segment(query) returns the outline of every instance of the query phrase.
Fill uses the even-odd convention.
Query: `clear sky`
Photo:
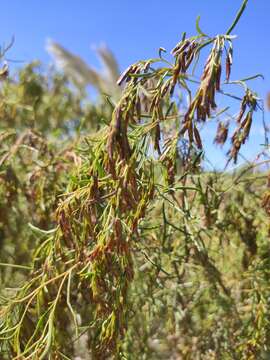
[[[129,0],[42,0],[12,0],[1,3],[0,18],[0,43],[7,43],[14,34],[15,43],[9,53],[10,58],[27,62],[34,59],[39,59],[47,64],[51,60],[45,49],[46,40],[50,38],[61,44],[68,49],[84,58],[86,62],[99,66],[91,46],[106,43],[113,51],[120,64],[121,69],[140,59],[155,56],[160,45],[169,50],[178,42],[182,32],[186,31],[189,36],[195,34],[195,21],[197,16],[201,15],[201,27],[208,35],[226,32],[243,0],[191,0],[187,1],[179,0],[139,0],[135,1]],[[251,85],[263,99],[270,88],[270,20],[270,0],[249,0],[247,8],[234,33],[238,35],[238,39],[234,43],[235,53],[232,78],[242,78],[259,72],[264,74],[265,80],[257,79]],[[254,135],[250,141],[252,145],[245,154],[250,158],[259,150],[262,140],[258,114],[254,128]],[[211,161],[217,164],[221,159],[219,151],[209,144]],[[16,68],[18,64],[12,62],[11,67]],[[267,121],[270,116],[266,114]]]

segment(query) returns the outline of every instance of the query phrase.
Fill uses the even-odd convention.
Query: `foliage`
[[[54,72],[45,76],[32,64],[21,70],[18,79],[4,81],[1,91],[1,181],[0,186],[1,208],[1,310],[0,315],[1,337],[0,348],[3,359],[74,359],[78,354],[78,348],[84,344],[86,359],[256,359],[269,357],[269,315],[267,311],[269,299],[269,249],[268,236],[269,196],[266,192],[262,203],[266,172],[253,170],[258,164],[244,167],[234,173],[203,170],[204,153],[200,130],[214,119],[219,123],[214,141],[222,145],[230,140],[227,160],[237,162],[239,151],[249,136],[254,113],[260,106],[258,96],[251,91],[243,80],[230,81],[234,38],[231,34],[246,5],[245,0],[236,19],[225,35],[210,37],[203,33],[197,20],[197,35],[189,38],[185,34],[172,51],[172,60],[164,57],[165,50],[161,48],[158,57],[131,65],[120,77],[118,83],[125,86],[118,103],[100,93],[95,103],[88,102],[84,89],[70,85],[66,77]],[[222,88],[234,85],[243,88],[242,98],[231,95],[241,103],[237,116],[227,121],[228,108],[218,109],[215,98],[228,95]],[[210,46],[209,54],[204,64],[200,58]],[[203,63],[200,80],[195,74]],[[225,83],[221,82],[225,63]]]

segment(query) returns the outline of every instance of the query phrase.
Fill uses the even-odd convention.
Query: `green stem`
[[[5,267],[11,267],[15,268],[28,270],[32,270],[32,267],[21,265],[12,264],[6,263],[0,263],[0,266]]]
[[[228,30],[226,34],[227,35],[231,34],[232,31],[237,24],[242,15],[242,14],[244,11],[248,2],[248,0],[244,0],[240,9],[237,14],[235,19],[234,19],[233,23],[229,29]]]

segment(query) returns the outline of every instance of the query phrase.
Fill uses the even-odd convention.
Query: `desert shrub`
[[[99,93],[95,102],[88,102],[84,89],[72,86],[64,76],[57,73],[45,75],[32,64],[23,69],[14,81],[4,81],[1,90],[1,195],[0,221],[1,247],[1,355],[3,359],[72,359],[78,356],[96,359],[116,358],[129,359],[254,359],[269,357],[268,273],[269,265],[269,199],[266,187],[267,174],[258,164],[246,165],[234,172],[205,171],[201,129],[210,122],[217,121],[216,143],[228,146],[228,162],[237,162],[242,145],[247,141],[255,112],[260,109],[260,98],[246,86],[248,80],[230,81],[234,37],[232,33],[247,3],[245,0],[235,20],[225,35],[210,37],[203,33],[197,20],[197,35],[189,38],[184,34],[171,53],[171,58],[165,57],[165,49],[160,48],[158,57],[133,64],[119,78],[118,84],[124,87],[119,101]],[[229,96],[240,104],[237,116],[228,118],[228,108],[217,107],[217,100]],[[223,89],[227,86],[240,86],[243,92],[241,99]],[[205,61],[200,58],[207,48],[209,53]],[[197,69],[202,72],[199,78],[195,75]],[[80,347],[84,349],[85,354],[81,356]]]

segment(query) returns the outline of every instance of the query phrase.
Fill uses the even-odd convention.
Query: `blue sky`
[[[0,43],[7,43],[14,34],[15,43],[9,54],[10,58],[27,62],[34,59],[39,59],[47,65],[51,60],[45,49],[46,39],[50,38],[56,41],[73,52],[83,57],[85,61],[98,66],[97,60],[91,46],[106,43],[114,52],[119,62],[121,69],[138,60],[155,56],[160,45],[169,50],[178,42],[182,32],[186,31],[189,36],[195,34],[195,20],[197,16],[201,15],[201,27],[208,35],[226,32],[243,0],[191,0],[187,1],[179,0],[150,0],[146,1],[140,0],[135,1],[125,0],[90,0],[70,1],[59,0],[33,1],[12,0],[8,2],[1,2],[0,21],[1,36]],[[247,8],[242,18],[234,32],[238,37],[234,43],[234,62],[232,74],[232,79],[242,78],[259,72],[264,74],[265,80],[257,79],[251,85],[263,99],[270,88],[270,23],[269,19],[270,11],[270,0],[249,0]],[[258,113],[254,127],[254,135],[250,140],[251,146],[246,152],[246,156],[251,159],[260,148],[260,144],[263,140],[260,129],[260,116]],[[216,166],[221,160],[221,153],[212,146],[208,140],[209,144],[209,155],[212,161]],[[15,68],[22,64],[11,63],[10,67]],[[267,121],[269,116],[266,114]]]

